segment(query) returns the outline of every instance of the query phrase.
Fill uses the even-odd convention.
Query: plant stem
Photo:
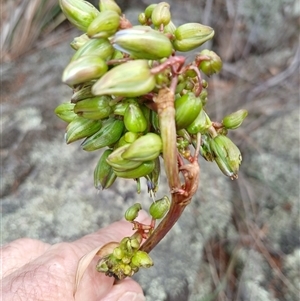
[[[182,196],[174,191],[182,189],[179,177],[179,173],[177,157],[178,155],[176,141],[175,109],[174,106],[174,94],[169,88],[164,88],[159,91],[157,98],[153,100],[157,103],[157,108],[159,119],[161,136],[163,144],[163,154],[165,169],[169,185],[172,195],[172,199],[170,209],[165,217],[141,247],[142,250],[148,253],[159,243],[177,221],[186,207],[186,203],[184,204],[181,203]]]

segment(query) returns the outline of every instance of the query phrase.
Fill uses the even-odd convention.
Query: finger
[[[123,220],[114,223],[105,228],[101,229],[95,233],[89,234],[72,243],[74,247],[79,249],[78,253],[80,257],[99,246],[99,247],[109,242],[114,241],[118,242],[126,236],[130,236],[135,232],[132,229],[132,224],[127,221]],[[145,211],[141,210],[139,215],[136,220],[142,223],[150,224],[151,219]]]
[[[145,301],[145,297],[143,293],[142,289],[138,283],[132,279],[130,278],[124,279],[126,280],[121,281],[114,285],[110,291],[103,299],[99,300],[100,301]]]
[[[0,271],[0,279],[1,279],[12,273],[16,270],[35,259],[45,252],[50,246],[50,245],[37,240],[32,239],[28,238],[23,238],[14,241],[5,245],[0,249],[0,253],[2,254],[1,259],[2,271]]]

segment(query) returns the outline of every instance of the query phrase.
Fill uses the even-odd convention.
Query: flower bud
[[[75,119],[77,116],[76,112],[75,114],[74,112],[74,108],[75,104],[69,102],[67,103],[63,103],[56,107],[55,111],[54,111],[57,116],[64,121],[68,122],[68,123]]]
[[[165,26],[164,27],[164,33],[171,34],[173,35],[175,32],[176,28],[175,24],[171,21]]]
[[[133,256],[131,262],[134,266],[148,268],[152,266],[153,266],[153,262],[149,255],[146,252],[142,251],[137,251]]]
[[[145,17],[148,19],[150,19],[153,11],[154,9],[157,5],[158,4],[151,4],[145,9],[144,14],[145,12]]]
[[[207,26],[197,23],[187,23],[177,27],[177,28],[174,33],[175,37],[175,40],[173,41],[173,45],[175,49],[176,50],[184,52],[192,50],[200,46],[210,39],[214,36],[214,31],[211,27]]]
[[[77,50],[87,43],[90,39],[86,34],[82,34],[81,36],[74,38],[74,39],[70,44],[71,47],[75,50]]]
[[[89,37],[96,38],[107,38],[111,36],[118,30],[120,23],[120,18],[119,14],[114,11],[107,10],[105,11],[99,13],[99,14],[92,22],[89,26],[87,30],[87,34]]]
[[[114,171],[127,171],[127,170],[136,168],[142,164],[142,162],[140,161],[135,161],[127,160],[122,158],[122,154],[129,146],[129,144],[125,144],[115,149],[107,158],[107,163],[111,166],[113,167]]]
[[[165,25],[164,26],[168,24],[171,20],[170,6],[168,3],[164,2],[159,2],[154,8],[151,15],[151,20],[155,27],[160,27],[161,24]]]
[[[108,67],[104,60],[99,57],[95,56],[84,56],[72,62],[65,68],[62,77],[62,81],[68,85],[71,86],[95,79],[100,77],[108,71]]]
[[[147,121],[141,109],[138,104],[130,103],[127,107],[124,116],[124,123],[127,130],[136,133],[143,132],[146,130],[147,126]]]
[[[104,39],[92,39],[88,41],[78,50],[76,52],[73,56],[71,60],[72,61],[73,61],[83,56],[90,55],[97,56],[103,59],[103,60],[107,60],[111,58],[114,52],[114,48],[113,48],[108,40],[109,39],[102,38]]]
[[[222,121],[223,126],[227,129],[235,129],[239,127],[248,114],[247,110],[241,109],[224,117]]]
[[[118,171],[114,169],[115,174],[119,177],[130,179],[136,179],[147,175],[152,172],[155,166],[155,165],[154,161],[147,161],[145,162],[144,162],[137,167],[133,169],[129,169],[124,171]],[[129,162],[140,163],[139,161],[138,161],[131,161]]]
[[[200,55],[205,55],[211,58],[209,59],[211,60],[204,60],[200,63],[199,68],[205,75],[210,76],[214,74],[215,73],[219,73],[222,68],[222,62],[221,58],[214,52],[206,49],[202,51],[201,50]]]
[[[104,151],[104,152],[101,156],[94,170],[94,185],[97,189],[101,189],[99,188],[102,187],[102,189],[106,189],[110,187],[114,182],[117,177],[114,173],[112,167],[108,164],[106,160],[108,156],[112,153],[113,149],[108,149]]]
[[[172,44],[168,38],[162,33],[146,27],[137,27],[135,28],[131,28],[118,31],[115,35],[112,41],[113,47],[116,49],[129,54],[133,57],[139,59],[159,60],[163,58],[168,57],[172,54],[173,49]]]
[[[100,0],[99,7],[101,12],[109,10],[109,11],[113,11],[119,14],[120,16],[122,13],[121,9],[118,5],[114,0]]]
[[[195,134],[199,133],[204,134],[206,133],[208,129],[212,124],[209,117],[203,109],[202,109],[196,118],[187,128],[188,133],[193,134]]]
[[[135,220],[138,215],[139,211],[143,208],[142,207],[140,203],[135,203],[135,204],[128,208],[125,213],[125,218],[127,221],[131,221]]]
[[[111,106],[109,105],[111,98],[107,96],[97,96],[99,97],[87,98],[76,103],[75,107],[74,108],[74,112],[78,114],[80,116],[88,119],[92,119],[96,120],[103,119],[107,117],[111,114],[113,110]]]
[[[200,112],[202,108],[202,103],[199,97],[196,97],[194,93],[190,92],[188,92],[188,93],[179,98],[175,100],[175,111],[176,109],[175,117],[177,131],[178,130],[186,128],[193,122]]]
[[[158,200],[154,201],[151,205],[149,209],[149,212],[153,219],[159,219],[163,218],[168,211],[170,207],[171,204],[169,198],[166,196],[164,196],[164,197]]]
[[[222,135],[219,135],[214,138],[210,140],[210,147],[216,162],[221,171],[232,179],[237,179],[238,175],[239,166],[242,160],[242,157],[240,151],[236,145],[227,137]]]
[[[130,61],[117,66],[110,70],[95,83],[92,88],[92,93],[95,95],[111,95],[127,97],[134,97],[143,95],[153,90],[155,86],[155,76],[151,72],[149,68],[147,60],[136,60]]]
[[[93,20],[98,16],[99,12],[92,4],[87,1],[79,0],[59,0],[59,3],[62,10],[64,14],[71,23],[80,30],[81,30],[85,32]]]
[[[122,158],[129,160],[138,161],[148,161],[153,160],[158,157],[160,153],[162,150],[162,141],[160,136],[154,133],[148,133],[145,135],[140,137],[131,144],[122,154]]]
[[[100,130],[83,141],[82,146],[83,150],[88,151],[93,151],[101,148],[104,147],[112,145],[116,142],[118,141],[122,134],[124,128],[124,124],[123,121],[112,118],[110,118],[104,122],[103,121],[103,125]]]
[[[115,258],[119,260],[121,260],[125,254],[124,255],[124,251],[119,247],[116,247],[113,251],[113,253],[112,253]]]
[[[139,134],[134,132],[127,132],[124,134],[124,138],[125,142],[130,144],[134,142],[139,136]]]
[[[65,135],[66,143],[68,144],[86,137],[88,137],[92,135],[96,132],[101,128],[102,124],[100,121],[96,120],[90,120],[82,117],[78,117],[69,123],[69,124],[66,129],[66,137]]]
[[[146,17],[144,13],[140,13],[138,17],[138,20],[141,25],[143,25],[147,23],[147,21]]]
[[[81,100],[88,98],[94,97],[94,96],[91,91],[92,83],[89,82],[82,85],[75,87],[77,88],[73,90],[73,94],[71,98],[71,102],[74,103],[75,103]]]

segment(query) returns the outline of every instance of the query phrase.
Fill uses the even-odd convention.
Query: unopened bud
[[[87,43],[90,39],[86,34],[82,34],[81,36],[74,38],[74,39],[70,44],[71,47],[75,50],[77,50]]]
[[[79,0],[59,0],[59,3],[62,10],[64,14],[70,22],[80,30],[86,32],[89,26],[94,19],[98,16],[99,12],[92,4],[87,1]]]
[[[112,41],[113,47],[121,51],[129,54],[133,57],[139,59],[143,59],[156,60],[168,57],[172,54],[173,49],[172,44],[168,38],[162,33],[147,27],[136,27],[118,31],[115,35]]]
[[[168,3],[164,2],[159,2],[154,8],[151,15],[151,20],[154,25],[154,26],[159,27],[161,24],[166,25],[170,22],[171,19],[170,6]]]
[[[239,127],[242,123],[248,114],[247,110],[241,109],[224,117],[222,121],[222,123],[226,129],[235,129]]]
[[[119,14],[120,16],[122,13],[121,9],[118,5],[114,0],[100,0],[99,7],[101,12],[109,10],[109,11],[113,11]]]
[[[58,106],[55,110],[55,114],[61,119],[64,121],[69,123],[77,117],[77,115],[78,114],[74,113],[74,108],[75,104],[69,102],[67,103],[63,103]]]
[[[177,27],[177,28],[174,33],[175,37],[175,40],[173,41],[173,45],[176,50],[184,52],[192,50],[200,46],[210,39],[214,36],[214,31],[211,27],[207,26],[197,23],[187,23]]]
[[[125,218],[127,221],[131,221],[135,220],[135,219],[138,215],[139,211],[143,208],[142,207],[140,203],[135,203],[135,204],[131,206],[131,207],[126,210],[125,214]]]
[[[140,137],[131,144],[122,155],[123,158],[128,160],[139,161],[146,161],[153,160],[158,157],[160,153],[162,150],[162,141],[160,136],[154,133],[148,133],[145,135]]]
[[[195,119],[198,115],[200,111],[202,108],[202,103],[199,97],[196,97],[194,93],[190,92],[187,93],[181,97],[175,100],[175,107],[176,111],[175,116],[176,126],[177,130],[187,128]]]
[[[209,76],[213,75],[215,73],[219,73],[222,68],[222,62],[221,58],[214,52],[206,49],[202,51],[201,50],[200,55],[204,55],[209,57],[211,59],[207,60],[203,60],[200,64],[199,67],[203,73]]]
[[[68,85],[71,86],[89,81],[101,77],[107,71],[108,67],[104,60],[97,56],[84,56],[72,62],[65,68],[62,77],[62,81]]]
[[[124,123],[127,130],[136,133],[143,132],[146,130],[147,126],[147,121],[139,105],[138,104],[130,103],[127,107],[124,116]]]
[[[133,256],[131,262],[134,266],[148,268],[152,266],[153,266],[153,262],[151,258],[146,252],[142,251],[137,251]]]
[[[214,138],[210,140],[210,148],[213,154],[215,160],[218,166],[223,173],[228,176],[232,179],[237,179],[238,175],[239,166],[242,160],[242,157],[240,151],[236,145],[226,136],[223,135],[219,135]]]
[[[119,14],[114,11],[110,11],[108,10],[106,11],[100,12],[99,14],[93,21],[89,26],[87,30],[87,34],[89,37],[96,38],[107,38],[111,36],[118,30],[120,23],[120,18]]]
[[[92,55],[97,56],[103,59],[103,60],[107,60],[111,58],[114,52],[114,48],[113,48],[108,40],[108,39],[103,38],[101,39],[92,39],[86,42],[83,46],[79,48],[73,56],[71,60],[72,62],[80,57],[88,55]]]
[[[152,219],[159,219],[163,218],[168,211],[170,207],[171,202],[167,196],[164,196],[164,197],[160,199],[153,202],[150,207],[149,210],[150,215],[154,218]]]
[[[154,89],[155,85],[155,76],[151,72],[147,60],[133,60],[135,61],[130,61],[117,66],[110,70],[95,83],[92,88],[92,93],[95,95],[112,95],[128,97],[133,97],[140,96],[144,94],[148,93]]]

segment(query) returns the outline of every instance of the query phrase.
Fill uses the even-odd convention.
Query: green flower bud
[[[84,31],[85,32],[93,20],[98,16],[99,12],[92,4],[87,1],[79,0],[59,0],[59,4],[64,14],[71,23],[80,30]]]
[[[112,149],[106,149],[100,158],[94,170],[94,186],[98,189],[103,188],[101,189],[106,189],[110,187],[114,182],[117,177],[113,171],[112,167],[108,164],[106,160],[108,156],[112,153]]]
[[[140,28],[141,27],[131,28],[118,31],[115,35],[112,41],[113,47],[116,49],[129,54],[133,57],[139,59],[159,60],[163,58],[168,57],[172,54],[173,49],[172,44],[168,38],[162,33],[146,27]]]
[[[111,106],[109,105],[111,98],[107,96],[97,96],[99,97],[88,98],[77,102],[74,108],[74,112],[78,114],[80,116],[89,119],[95,119],[93,120],[103,119],[107,117],[111,114],[113,110]]]
[[[224,117],[222,121],[222,123],[226,129],[235,129],[239,127],[242,123],[248,114],[247,110],[241,109]]]
[[[151,258],[146,252],[142,251],[137,251],[133,256],[131,261],[132,265],[139,267],[149,268],[149,267],[153,266],[153,262]]]
[[[208,129],[212,124],[209,117],[204,110],[203,111],[202,109],[196,118],[187,128],[188,133],[192,134],[196,134],[199,133],[204,134],[206,133]]]
[[[64,121],[68,122],[68,123],[74,120],[77,116],[76,112],[75,114],[74,112],[74,108],[75,104],[69,102],[67,103],[63,103],[56,107],[55,111],[54,111],[57,116]]]
[[[151,4],[145,9],[144,14],[145,12],[145,17],[148,19],[150,19],[153,11],[154,9],[157,5],[158,4]]]
[[[177,27],[177,28],[174,33],[175,37],[175,40],[173,41],[173,45],[175,49],[176,50],[184,52],[192,50],[200,46],[210,39],[214,36],[214,30],[210,27],[197,23],[187,23]]]
[[[116,247],[113,251],[113,253],[112,253],[115,258],[121,260],[125,254],[123,250],[119,247]]]
[[[168,3],[164,2],[159,2],[154,8],[152,12],[151,17],[152,22],[156,27],[160,27],[161,24],[165,25],[164,26],[168,24],[171,20],[170,6]]]
[[[89,81],[100,77],[108,71],[108,67],[104,60],[99,57],[95,56],[84,56],[72,62],[65,68],[62,77],[62,81],[68,85],[71,86]]]
[[[108,40],[109,39],[102,38],[104,39],[92,39],[88,41],[78,50],[76,52],[73,56],[71,60],[72,62],[80,57],[88,55],[98,56],[104,60],[109,60],[112,56],[114,52],[114,48],[113,48]]]
[[[84,84],[79,87],[77,86],[75,90],[74,88],[73,94],[71,98],[71,102],[74,103],[75,103],[81,100],[88,98],[94,97],[94,96],[91,91],[92,84],[90,83],[86,83],[88,84]]]
[[[140,13],[138,17],[138,19],[139,23],[143,25],[147,23],[147,19],[144,13]]]
[[[148,161],[153,160],[158,157],[160,153],[162,150],[162,141],[160,136],[154,133],[148,133],[145,135],[140,137],[131,144],[122,154],[122,158],[129,160],[138,161]]]
[[[122,102],[118,102],[114,107],[114,114],[117,115],[124,116],[127,108],[129,104],[129,103],[125,101],[120,101]]]
[[[122,158],[122,154],[129,146],[129,144],[125,144],[125,145],[119,147],[114,150],[107,158],[107,163],[111,166],[113,167],[114,171],[127,171],[127,170],[136,168],[141,165],[142,162],[138,161],[134,161],[128,160]]]
[[[124,116],[124,123],[127,130],[136,133],[145,131],[147,127],[147,121],[139,105],[138,104],[130,103],[127,107]]]
[[[70,44],[71,47],[75,50],[77,50],[87,43],[87,42],[91,40],[90,39],[86,34],[82,34],[81,36],[74,38],[74,39]]]
[[[172,36],[175,32],[176,28],[175,24],[171,21],[165,26],[164,27],[164,33],[172,34]]]
[[[175,100],[175,111],[176,109],[175,118],[177,131],[181,129],[186,128],[193,122],[200,112],[202,108],[202,103],[199,97],[196,97],[194,93],[190,92],[188,92],[188,93]]]
[[[147,60],[136,60],[130,61],[117,66],[110,70],[95,83],[92,88],[92,93],[95,95],[111,95],[127,97],[134,97],[143,95],[153,90],[155,86],[155,76],[151,72],[149,68]]]
[[[129,169],[124,171],[118,171],[114,169],[114,171],[118,177],[120,177],[130,179],[136,179],[141,177],[146,176],[154,170],[155,165],[154,161],[146,161],[137,167],[133,169]],[[139,161],[129,161],[131,162],[140,163]]]
[[[132,132],[127,132],[124,134],[124,138],[125,142],[130,144],[134,142],[134,141],[138,139],[139,135],[138,133]]]
[[[242,160],[242,157],[240,151],[236,145],[227,137],[222,135],[219,135],[214,138],[210,140],[210,147],[216,162],[221,171],[227,176],[228,176],[232,179],[237,179],[238,175],[239,166]]]
[[[163,218],[168,211],[170,207],[171,203],[168,197],[166,196],[164,196],[164,197],[158,200],[154,201],[151,205],[149,209],[149,212],[153,219],[159,219]]]
[[[118,141],[122,134],[124,128],[124,124],[123,121],[112,118],[110,118],[104,122],[102,128],[97,132],[83,141],[82,146],[83,150],[88,151],[93,151],[101,148],[104,147],[112,145],[116,142]]]
[[[78,117],[69,123],[69,124],[66,129],[66,137],[65,135],[66,143],[68,144],[86,137],[88,137],[92,135],[100,129],[102,125],[101,121],[91,120],[85,119],[87,118]]]
[[[139,203],[135,203],[135,204],[128,208],[125,213],[125,219],[128,221],[134,221],[137,217],[139,212],[142,208],[141,204]]]
[[[118,5],[114,0],[100,0],[99,7],[101,12],[109,10],[109,11],[113,11],[119,14],[120,16],[122,13],[121,9]]]
[[[222,62],[221,58],[214,52],[206,49],[202,51],[201,50],[200,55],[205,55],[211,58],[209,59],[211,60],[205,60],[200,63],[199,68],[202,72],[208,76],[210,76],[214,74],[215,73],[219,73],[222,68]]]
[[[87,34],[89,37],[96,38],[107,38],[111,36],[118,30],[120,23],[120,18],[119,14],[114,11],[107,10],[105,11],[99,13],[99,14],[93,21],[89,26],[87,30]]]

